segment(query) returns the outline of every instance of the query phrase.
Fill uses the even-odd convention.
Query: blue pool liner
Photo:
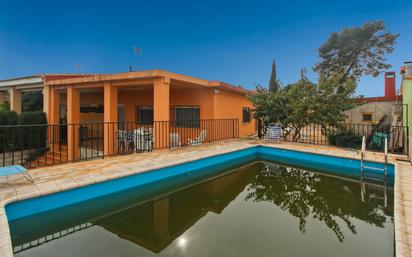
[[[64,207],[97,198],[156,182],[163,181],[180,176],[192,176],[208,169],[244,163],[249,163],[255,160],[273,161],[277,163],[283,164],[305,169],[320,171],[333,174],[358,178],[360,177],[360,161],[351,159],[282,149],[262,146],[255,146],[246,149],[210,157],[185,163],[154,170],[91,185],[25,200],[11,203],[5,207],[8,220],[12,221]],[[388,172],[389,182],[393,184],[394,169],[394,165],[388,165]],[[383,168],[383,163],[367,162],[365,164],[372,167]]]

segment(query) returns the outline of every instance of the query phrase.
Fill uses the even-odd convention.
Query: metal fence
[[[239,137],[239,124],[238,119],[209,119],[211,120],[175,121],[164,121],[146,122],[142,124],[131,122],[91,123],[47,125],[16,125],[0,126],[0,167],[17,164],[30,168],[56,164],[72,161],[84,160],[116,155],[134,154],[151,151],[155,149],[172,148],[178,148],[190,145],[199,145],[211,142]]]
[[[407,126],[378,126],[370,124],[353,124],[343,123],[339,124],[335,127],[327,127],[314,123],[303,127],[299,130],[290,127],[282,128],[281,140],[291,142],[295,142],[319,145],[329,145],[360,150],[362,142],[362,137],[365,136],[367,141],[367,149],[374,151],[384,151],[384,137],[388,138],[388,148],[390,152],[400,154],[409,154],[409,144],[408,139],[409,131]],[[267,128],[261,125],[259,129],[260,138],[267,138]]]

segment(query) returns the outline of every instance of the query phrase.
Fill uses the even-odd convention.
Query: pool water
[[[216,168],[190,179],[180,179],[158,182],[134,189],[25,218],[10,221],[10,226],[15,256],[45,257],[52,256],[106,257],[119,256],[272,256],[293,257],[352,256],[366,257],[394,256],[393,191],[393,187],[386,187],[380,182],[363,184],[354,178],[333,176],[329,174],[285,166],[271,162],[257,161],[245,165],[221,169]]]

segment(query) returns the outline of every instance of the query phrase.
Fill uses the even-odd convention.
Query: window
[[[80,112],[83,113],[104,113],[104,106],[100,105],[98,106],[89,105],[91,106],[80,106]]]
[[[174,121],[174,125],[177,127],[187,127],[191,128],[192,127],[196,128],[200,127],[200,107],[196,106],[174,106],[172,109],[172,120]]]
[[[250,108],[247,107],[243,107],[243,123],[250,123],[251,119],[251,115]]]
[[[152,125],[153,123],[153,107],[151,106],[139,106],[137,107],[136,108],[136,122],[137,124],[146,125]]]
[[[362,121],[367,122],[371,122],[372,120],[372,113],[363,113],[362,116]]]

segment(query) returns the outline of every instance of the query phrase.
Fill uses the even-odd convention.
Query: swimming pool
[[[192,256],[253,256],[327,256],[339,250],[343,256],[390,256],[393,252],[393,191],[390,186],[385,188],[378,184],[368,183],[362,197],[358,179],[360,163],[354,160],[258,146],[230,153],[72,190],[10,204],[6,206],[14,248],[18,256],[53,256],[57,255],[114,256],[119,253],[123,256],[179,256],[183,255]],[[394,167],[389,165],[389,174],[393,180]],[[377,163],[369,163],[370,166],[382,166]]]

